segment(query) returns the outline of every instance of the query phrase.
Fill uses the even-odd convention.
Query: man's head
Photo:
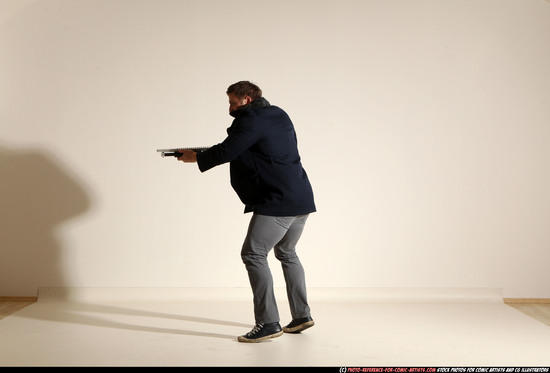
[[[248,104],[258,98],[262,97],[262,92],[260,88],[256,85],[248,81],[240,81],[229,86],[226,92],[229,98],[229,112],[235,111],[240,107]]]

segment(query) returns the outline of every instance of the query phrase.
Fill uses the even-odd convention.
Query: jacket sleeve
[[[197,154],[197,164],[202,173],[216,166],[232,161],[257,142],[260,136],[259,129],[252,116],[245,115],[246,116],[236,119],[232,126],[232,130],[226,139],[221,143],[214,146],[203,152]]]

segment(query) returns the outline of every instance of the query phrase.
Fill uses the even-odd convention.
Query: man
[[[246,237],[242,247],[241,256],[247,270],[253,294],[255,326],[250,332],[237,338],[241,342],[258,342],[280,336],[284,333],[298,333],[314,325],[307,300],[304,270],[296,253],[296,245],[301,235],[309,213],[316,212],[312,188],[306,173],[301,164],[294,127],[288,115],[280,108],[272,105],[264,98],[259,87],[249,81],[240,81],[230,86],[226,92],[229,99],[229,114],[235,118],[227,130],[228,136],[223,142],[199,153],[181,149],[183,155],[178,159],[184,162],[196,162],[202,173],[213,167],[229,162],[231,184],[245,206],[245,213],[253,212]],[[267,259],[272,248],[282,266],[292,318],[291,322],[282,329],[279,323],[279,315],[273,289],[273,282]]]

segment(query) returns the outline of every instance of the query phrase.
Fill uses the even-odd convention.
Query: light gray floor
[[[375,296],[367,289],[319,289],[311,292],[310,300],[316,325],[302,334],[286,335],[260,344],[244,344],[236,341],[236,336],[251,330],[252,311],[247,289],[189,289],[171,290],[109,289],[74,291],[68,296],[51,289],[42,292],[37,302],[0,321],[0,366],[335,366],[384,366],[550,366],[550,327],[506,305],[495,295],[463,294],[453,291],[446,295],[440,291],[433,297],[419,297],[407,290],[400,294],[393,290],[389,296]],[[282,291],[278,291],[283,324],[289,321],[287,306]]]

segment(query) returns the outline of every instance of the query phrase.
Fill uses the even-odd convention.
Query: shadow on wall
[[[87,211],[90,206],[90,198],[80,184],[54,155],[42,149],[11,150],[0,145],[0,296],[35,296],[38,288],[44,286],[65,286],[62,263],[63,250],[58,231],[61,224]]]

